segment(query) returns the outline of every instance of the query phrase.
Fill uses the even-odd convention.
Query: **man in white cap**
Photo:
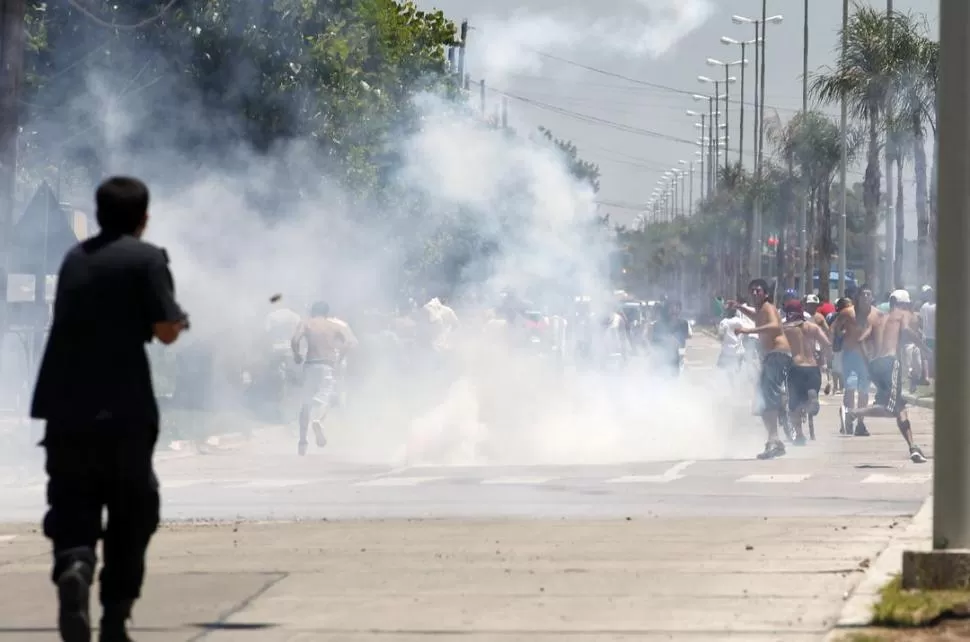
[[[875,354],[869,354],[869,346],[861,343],[864,354],[869,360],[869,374],[877,389],[874,406],[858,409],[847,409],[841,406],[839,412],[842,431],[845,432],[846,424],[856,419],[868,417],[893,417],[909,449],[910,460],[916,463],[923,463],[927,461],[921,450],[914,442],[902,392],[903,378],[902,361],[906,344],[912,342],[922,349],[927,349],[918,328],[918,321],[912,310],[910,296],[906,290],[896,290],[890,294],[890,312],[880,316],[873,328],[875,340]]]

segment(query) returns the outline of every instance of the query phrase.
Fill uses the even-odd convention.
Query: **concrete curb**
[[[902,569],[902,555],[904,550],[930,550],[932,529],[932,495],[925,501],[908,526],[892,537],[886,547],[871,566],[863,579],[856,587],[843,607],[835,628],[825,638],[826,642],[836,642],[842,638],[848,630],[870,626],[874,620],[873,610],[880,597],[880,592]]]

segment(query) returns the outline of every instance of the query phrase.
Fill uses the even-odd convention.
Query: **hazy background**
[[[731,23],[731,14],[761,19],[761,0],[608,0],[592,3],[581,0],[495,0],[485,3],[468,0],[418,0],[419,6],[440,8],[457,22],[466,17],[473,29],[469,36],[468,70],[474,83],[486,75],[487,86],[527,100],[510,99],[509,124],[522,130],[543,125],[560,137],[575,141],[583,157],[599,164],[602,172],[599,200],[614,220],[629,222],[648,200],[657,180],[681,159],[691,160],[695,147],[628,130],[632,127],[684,139],[696,139],[695,118],[685,115],[685,109],[707,110],[707,103],[697,103],[687,96],[608,75],[613,74],[693,93],[713,93],[713,87],[696,81],[699,74],[721,80],[724,68],[707,66],[706,57],[729,62],[740,59],[740,47],[721,44],[720,36],[752,40],[755,27]],[[768,0],[768,15],[784,15],[782,24],[769,24],[766,42],[766,118],[774,111],[785,121],[802,108],[803,0]],[[842,5],[840,0],[811,0],[809,10],[809,71],[836,61]],[[753,156],[753,50],[749,46],[746,55],[750,62],[745,80],[745,164],[750,168]],[[934,0],[894,0],[894,10],[925,15],[934,38],[938,36],[938,3]],[[520,51],[506,62],[506,74],[481,53],[493,41],[518,41]],[[916,220],[912,178],[907,171],[906,238],[915,238]],[[738,83],[731,84],[730,141],[738,141]],[[529,46],[577,64],[558,62],[528,53],[524,48]],[[862,181],[862,166],[850,167],[849,180]],[[489,91],[489,111],[498,107],[500,97]],[[651,29],[651,17],[663,16],[663,29]],[[622,24],[622,29],[589,30],[599,21],[609,27]],[[862,5],[885,7],[883,0],[856,0]],[[838,118],[838,106],[824,106],[822,110]],[[567,115],[551,110],[550,106],[575,113]]]

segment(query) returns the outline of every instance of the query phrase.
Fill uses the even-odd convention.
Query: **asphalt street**
[[[457,466],[364,464],[347,461],[327,450],[313,449],[307,457],[297,457],[290,432],[269,431],[229,449],[210,449],[206,455],[160,452],[156,464],[163,491],[165,517],[169,519],[241,518],[246,519],[340,518],[555,517],[602,519],[632,516],[744,516],[897,515],[913,513],[931,489],[932,465],[909,463],[904,445],[891,420],[871,420],[871,438],[839,437],[837,429],[837,398],[824,396],[822,411],[817,421],[818,440],[803,447],[790,446],[786,458],[761,462],[754,458],[764,434],[756,417],[747,417],[744,456],[733,459],[687,459],[621,462],[598,465]],[[44,481],[40,458],[36,456],[0,480],[0,521],[35,520],[44,507]],[[687,356],[688,376],[701,380],[713,376],[718,345],[703,334],[693,341]],[[928,457],[932,457],[931,411],[913,409],[914,432]],[[653,430],[681,430],[677,425]]]
[[[165,522],[151,545],[144,595],[135,608],[133,637],[141,642],[385,642],[633,642],[821,642],[839,618],[848,597],[880,555],[896,541],[931,490],[931,464],[912,464],[891,420],[870,422],[871,438],[838,437],[835,400],[825,399],[815,441],[771,462],[753,458],[764,437],[755,417],[725,416],[728,446],[737,440],[734,457],[711,456],[719,427],[677,424],[623,428],[634,432],[628,459],[581,465],[560,453],[558,465],[403,465],[368,463],[346,456],[346,437],[334,428],[331,445],[299,458],[291,429],[267,429],[246,442],[222,441],[199,454],[192,448],[157,454]],[[45,505],[40,453],[34,448],[13,465],[0,466],[0,639],[15,642],[56,641],[54,591],[49,579],[50,547],[37,527]],[[716,343],[699,337],[688,351],[688,373],[696,399],[677,398],[672,406],[697,421],[689,406],[713,403],[702,394],[715,372]],[[931,414],[920,409],[913,414],[914,431],[931,458]],[[921,536],[928,541],[927,511],[920,510]],[[21,442],[35,441],[38,434],[23,434]],[[633,448],[653,439],[656,448]]]

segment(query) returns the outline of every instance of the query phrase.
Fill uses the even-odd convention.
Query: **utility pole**
[[[809,243],[807,231],[808,217],[808,183],[804,176],[801,182],[803,182],[799,215],[799,222],[797,274],[801,275],[802,290],[805,295],[813,292],[813,276],[808,268]],[[808,63],[809,41],[809,1],[805,0],[804,5],[803,30],[803,67],[802,90],[802,123],[804,127],[807,123],[808,101]],[[824,256],[825,266],[818,266],[820,277],[820,286],[822,278],[828,278],[830,268],[831,256]]]
[[[939,125],[945,133],[939,140],[939,174],[938,289],[949,293],[938,301],[942,309],[937,321],[943,349],[938,355],[937,403],[934,418],[933,552],[904,552],[902,562],[902,588],[939,589],[966,587],[970,554],[970,410],[970,397],[966,394],[970,383],[970,364],[967,360],[970,341],[964,329],[970,294],[970,256],[964,247],[970,230],[970,193],[967,189],[967,177],[970,173],[970,152],[966,142],[970,137],[970,95],[965,89],[970,70],[970,4],[963,0],[940,0]]]
[[[840,98],[840,134],[841,148],[840,169],[841,193],[839,246],[839,296],[846,296],[846,280],[848,241],[847,218],[847,96],[843,93]],[[840,61],[840,66],[844,67],[846,63],[848,20],[849,12],[849,0],[843,0]]]
[[[467,37],[469,25],[467,20],[463,20],[460,26],[460,38],[458,46],[458,74],[460,86],[464,85]]]
[[[16,174],[18,158],[19,116],[24,69],[25,0],[2,0],[0,18],[0,75],[0,267],[5,277],[8,269],[12,229],[16,204]],[[6,291],[2,295],[2,303],[6,304]]]
[[[484,121],[486,114],[486,82],[484,78],[480,82],[480,106],[481,114]]]
[[[745,67],[747,66],[746,57],[746,41],[741,41],[740,45],[741,49],[741,58],[740,93],[739,110],[740,108],[739,121],[739,142],[738,159],[739,169],[743,170],[743,153],[744,131],[744,116],[745,86]]]
[[[502,96],[501,107],[501,126],[503,130],[508,128],[508,99],[506,96]]]
[[[885,146],[886,183],[885,216],[885,237],[886,249],[884,290],[894,290],[896,286],[895,279],[895,229],[893,199],[894,184],[893,175],[893,163],[894,157],[898,150],[895,150],[892,132],[887,127]],[[887,16],[886,16],[890,46],[893,39],[893,0],[887,0]],[[889,109],[892,104],[891,86],[886,99],[885,117],[890,117]]]

